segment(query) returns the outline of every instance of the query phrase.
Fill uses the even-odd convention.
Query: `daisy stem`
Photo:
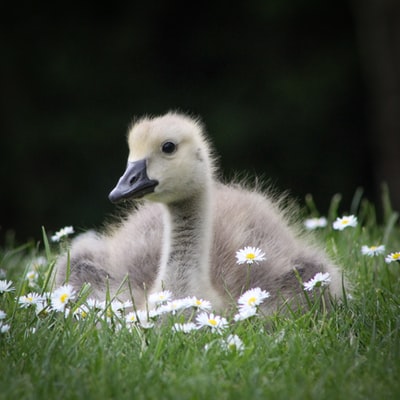
[[[321,287],[320,290],[320,296],[322,304],[322,309],[324,318],[327,312],[326,303],[325,294],[324,296],[325,291],[325,287]]]
[[[189,317],[188,318],[187,322],[192,322],[193,319],[196,313],[196,310],[192,308],[192,311]]]
[[[293,271],[299,283],[303,289],[303,293],[306,300],[308,306],[311,311],[312,305],[312,304],[309,296],[307,292],[304,288],[304,286],[303,281],[297,269],[295,268],[294,267]]]
[[[373,279],[374,285],[378,280],[378,264],[377,260],[375,260],[374,265],[372,270],[373,272]]]
[[[309,296],[307,291],[305,290],[303,290],[303,293],[305,297],[307,304],[310,310],[312,309],[312,304]]]
[[[393,290],[392,287],[392,280],[390,270],[390,264],[385,264],[385,269],[384,267],[386,279],[386,284],[388,285],[389,289],[389,290]]]
[[[247,265],[247,269],[246,280],[245,290],[249,290],[250,282],[250,276],[251,264],[248,263]]]

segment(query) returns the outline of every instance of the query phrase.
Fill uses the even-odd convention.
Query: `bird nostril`
[[[135,184],[137,182],[138,178],[137,176],[133,176],[129,181],[129,183],[131,186]]]

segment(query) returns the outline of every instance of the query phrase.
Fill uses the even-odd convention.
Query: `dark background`
[[[288,190],[303,204],[306,193],[312,193],[321,212],[326,213],[331,197],[338,192],[343,194],[343,209],[348,208],[356,187],[363,186],[368,198],[377,202],[381,181],[388,182],[395,208],[400,209],[399,159],[400,141],[400,3],[396,0],[371,0],[323,2],[319,0],[253,0],[245,2],[189,2],[160,0],[151,2],[116,2],[108,6],[97,3],[76,9],[63,2],[53,9],[18,2],[15,9],[3,5],[1,10],[0,61],[1,120],[0,153],[0,241],[9,230],[14,230],[18,241],[40,237],[42,224],[50,232],[71,224],[78,230],[99,226],[114,209],[106,197],[124,170],[127,154],[125,136],[128,125],[136,115],[159,114],[174,109],[201,116],[220,157],[220,164],[227,178],[240,171],[264,177],[281,190]]]

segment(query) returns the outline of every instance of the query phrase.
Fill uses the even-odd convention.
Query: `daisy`
[[[104,309],[109,309],[115,314],[122,312],[124,308],[124,303],[116,299],[115,299],[110,302],[104,302]]]
[[[14,286],[13,288],[12,286],[13,282],[11,281],[4,280],[0,280],[0,293],[10,292],[15,290]]]
[[[125,317],[125,322],[129,324],[140,324],[144,327],[146,327],[142,325],[149,325],[153,326],[153,324],[150,320],[151,316],[151,314],[144,310],[136,310],[138,311],[133,311],[128,313]]]
[[[154,327],[154,324],[152,320],[151,322],[150,316],[146,310],[138,310],[136,313],[137,318],[140,326],[145,329],[149,329]]]
[[[400,252],[395,252],[386,256],[385,261],[386,263],[390,263],[395,261],[400,262]]]
[[[19,297],[18,302],[22,308],[27,308],[32,305],[36,307],[39,303],[43,303],[44,299],[42,296],[37,293],[29,293],[29,294],[22,296]]]
[[[384,245],[374,246],[369,246],[363,245],[361,249],[361,253],[364,255],[371,257],[383,254],[385,250],[385,246]]]
[[[66,226],[55,233],[51,238],[52,241],[54,242],[58,242],[62,239],[74,233],[74,230],[72,226]]]
[[[176,323],[173,325],[173,329],[175,332],[179,332],[188,333],[194,330],[196,330],[199,328],[192,322],[188,322],[190,323],[186,323],[180,324],[181,323]]]
[[[123,302],[122,305],[122,309],[127,309],[132,307],[133,306],[133,302],[131,300],[127,300]]]
[[[28,271],[26,275],[26,279],[29,281],[29,285],[30,285],[34,284],[37,280],[39,275],[38,274],[35,270],[30,270],[32,271]]]
[[[78,319],[83,319],[87,318],[90,312],[91,311],[89,307],[83,304],[82,303],[74,312],[74,316]]]
[[[129,312],[125,317],[125,322],[129,324],[133,324],[138,323],[138,317],[136,312]]]
[[[261,304],[266,298],[270,297],[270,293],[257,287],[249,290],[242,294],[238,300],[238,302],[239,306],[250,307],[255,307]]]
[[[348,227],[356,227],[358,222],[357,221],[357,217],[353,216],[355,215],[352,215],[348,216],[344,216],[341,218],[338,217],[334,222],[333,225],[333,229],[338,230],[343,230]]]
[[[322,217],[318,218],[310,218],[305,220],[304,222],[304,226],[309,230],[313,230],[319,228],[323,228],[327,226],[327,220],[325,217]]]
[[[265,260],[265,254],[261,249],[254,247],[247,246],[240,250],[236,252],[237,264],[243,264],[245,263],[251,265],[249,264],[257,263],[261,261]]]
[[[235,334],[231,335],[228,336],[226,340],[222,340],[221,344],[224,349],[228,351],[234,351],[232,352],[242,353],[244,350],[244,344],[242,340]]]
[[[88,298],[86,302],[86,304],[89,309],[98,310],[104,310],[102,302],[96,299],[90,298]]]
[[[207,310],[211,310],[212,308],[211,302],[207,301],[208,300],[198,299],[198,298],[194,296],[195,297],[190,297],[186,299],[187,301],[187,306],[189,307],[193,307],[197,309],[205,311]]]
[[[66,306],[70,300],[73,300],[75,296],[75,292],[72,286],[70,285],[64,285],[55,290],[51,295],[51,308],[56,311],[64,311]]]
[[[247,306],[248,307],[244,306],[239,308],[239,313],[237,313],[234,317],[234,321],[238,322],[249,318],[253,316],[257,315],[257,308],[252,306],[251,307]]]
[[[172,294],[169,290],[165,290],[160,292],[154,293],[149,296],[149,302],[155,304],[161,304],[166,302],[172,299]]]
[[[315,287],[321,287],[329,285],[331,278],[329,273],[323,273],[319,272],[309,281],[304,283],[304,289],[308,291],[312,291]]]
[[[171,314],[175,315],[177,311],[184,309],[188,307],[187,299],[180,299],[176,300],[169,301],[165,304],[163,304],[157,308],[157,310],[158,314],[169,313],[173,313]]]
[[[223,317],[221,317],[212,313],[208,314],[207,312],[203,312],[197,316],[196,320],[199,328],[206,326],[210,327],[212,332],[215,332],[221,334],[223,330],[227,328],[228,324],[227,320]]]
[[[132,311],[125,316],[125,322],[130,325],[135,324],[141,325],[143,329],[144,328],[152,328],[154,325],[152,321],[150,319],[152,318],[151,313],[147,313],[147,311],[143,310],[139,310],[135,311]]]
[[[32,265],[33,269],[40,269],[41,267],[45,267],[47,264],[47,260],[46,258],[42,256],[38,256],[32,261]]]
[[[115,299],[110,302],[108,301],[103,301],[99,302],[97,306],[101,310],[105,312],[101,315],[103,315],[105,320],[109,322],[109,320],[116,316],[119,317],[123,313],[124,309],[124,303],[118,300]]]
[[[0,324],[0,333],[5,333],[9,331],[10,327],[10,325],[8,324],[3,324],[1,321]]]
[[[48,310],[47,309],[48,305],[46,300],[45,298],[43,302],[39,302],[36,304],[35,305],[35,311],[36,315],[40,315],[41,313],[46,314]]]

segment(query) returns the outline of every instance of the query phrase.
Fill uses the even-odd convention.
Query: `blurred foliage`
[[[235,4],[225,1],[192,5],[179,1],[159,1],[148,2],[114,3],[111,9],[76,10],[65,5],[63,12],[35,9],[33,5],[3,14],[0,31],[1,59],[0,215],[1,235],[12,228],[20,240],[40,236],[42,224],[51,232],[65,225],[74,225],[78,230],[99,225],[114,209],[106,197],[123,171],[127,154],[125,135],[128,125],[136,115],[163,113],[171,109],[177,109],[201,116],[221,158],[220,164],[227,177],[246,170],[251,175],[261,175],[282,190],[288,189],[301,201],[307,193],[312,193],[321,210],[325,210],[333,193],[340,192],[350,200],[357,185],[364,186],[368,195],[372,188],[371,150],[365,137],[364,92],[350,8],[345,0],[329,4],[313,0],[294,0],[252,1]]]

